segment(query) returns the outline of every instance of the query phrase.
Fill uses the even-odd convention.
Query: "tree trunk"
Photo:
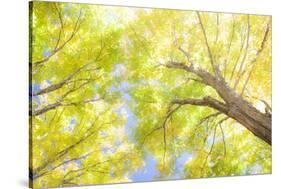
[[[170,62],[166,67],[171,68],[182,69],[186,71],[194,74],[201,78],[203,83],[215,89],[218,94],[223,100],[225,102],[222,102],[211,97],[206,97],[202,99],[192,99],[174,100],[172,103],[181,105],[188,104],[200,106],[208,106],[217,110],[232,118],[241,124],[251,132],[258,137],[270,145],[271,145],[271,114],[263,113],[258,110],[251,104],[241,95],[237,94],[235,90],[229,87],[228,83],[225,80],[221,75],[214,76],[210,73],[200,68],[195,68],[193,65],[189,66],[185,64],[181,63],[174,62]]]
[[[271,145],[272,140],[271,139],[271,116],[258,112],[256,112],[256,109],[252,109],[254,108],[245,104],[240,105],[237,103],[233,104],[231,104],[230,103],[228,112],[225,114],[234,119],[238,122],[244,126],[255,135],[270,145]],[[258,117],[256,116],[254,115],[258,115]],[[261,120],[258,119],[261,118]]]

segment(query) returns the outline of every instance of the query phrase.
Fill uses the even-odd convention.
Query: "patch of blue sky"
[[[78,168],[82,168],[82,161],[80,160],[74,160],[74,162]]]
[[[140,168],[134,173],[129,176],[130,179],[135,182],[147,181],[151,181],[156,179],[159,178],[160,174],[160,173],[157,169],[157,162],[154,157],[150,153],[146,151],[145,160],[144,158],[145,163],[143,167]],[[169,179],[181,179],[185,178],[184,167],[185,164],[193,158],[193,154],[192,154],[188,152],[185,152],[176,158],[174,166],[174,174],[169,176],[168,180]]]
[[[131,97],[128,93],[124,93],[123,96],[124,99],[128,101],[131,101],[132,98]]]
[[[67,168],[67,163],[65,163],[62,167],[62,168],[65,172]]]
[[[193,158],[193,154],[190,153],[186,151],[187,152],[182,153],[179,157],[176,158],[174,166],[174,175],[171,175],[170,179],[183,179],[184,177],[184,165]]]
[[[45,57],[47,57],[51,56],[51,52],[49,48],[47,47],[45,47],[43,51],[43,56]]]
[[[144,166],[139,169],[134,173],[130,175],[129,176],[129,180],[130,178],[133,182],[150,181],[151,181],[158,177],[159,177],[160,173],[157,169],[156,166],[157,166],[157,162],[153,155],[148,152],[146,152],[144,162],[145,160],[145,162]]]
[[[263,167],[261,165],[257,164],[252,167],[243,169],[242,171],[242,175],[258,174],[262,174],[263,172]]]
[[[129,83],[124,81],[123,83],[122,81],[119,89],[123,92],[125,92],[129,89],[130,85]]]
[[[110,148],[108,147],[102,147],[102,151],[103,155],[105,155],[109,154],[110,150]]]
[[[102,137],[106,137],[107,136],[106,132],[102,131],[100,131],[99,135]]]
[[[50,85],[52,84],[51,80],[45,80],[49,86]]]
[[[249,172],[247,168],[242,170],[242,175],[249,175]]]
[[[110,177],[112,178],[116,176],[116,174],[112,171],[110,171]]]
[[[114,69],[112,73],[114,77],[115,76],[116,77],[121,76],[122,70],[125,68],[123,64],[115,64],[114,67]]]
[[[262,173],[263,169],[262,166],[257,164],[258,165],[253,166],[250,170],[250,173],[253,174],[258,174]]]
[[[110,93],[118,91],[118,88],[113,84],[111,84],[110,87],[109,91],[110,89]]]
[[[66,171],[69,165],[73,163],[79,168],[82,168],[82,160],[80,159],[72,161],[69,161],[69,158],[64,161],[68,161],[62,165],[61,169],[64,171]]]
[[[71,117],[70,122],[70,124],[75,124],[76,122],[76,118],[75,117]]]
[[[76,124],[76,119],[73,115],[70,120],[68,125],[62,130],[65,132],[72,132]]]
[[[128,91],[132,85],[129,83],[125,81],[124,81],[119,84],[120,85],[114,84],[113,83],[110,87],[110,93],[115,92],[116,92],[120,93],[121,97],[124,101],[125,103],[118,109],[115,111],[119,114],[122,115],[122,113],[125,113],[127,117],[127,120],[125,124],[124,125],[125,132],[127,136],[130,141],[134,141],[133,131],[132,130],[137,124],[137,118],[132,111],[129,105],[129,103],[133,103],[133,100]],[[114,70],[112,73],[114,77],[120,77],[122,74],[122,72],[125,68],[124,64],[117,64],[114,66]]]
[[[134,129],[137,125],[137,118],[135,114],[132,111],[129,105],[125,104],[116,110],[114,111],[121,116],[125,113],[126,115],[126,119],[127,119],[124,125],[125,132],[127,136],[130,141],[135,141],[133,133],[133,127]],[[128,97],[123,97],[126,98],[128,99],[126,100],[130,100],[131,98],[128,94]]]
[[[43,88],[45,87],[42,87],[42,83],[46,82],[46,83],[48,86],[52,84],[51,80],[45,80],[40,84],[34,83],[29,85],[29,93],[35,93],[39,91]]]
[[[40,85],[36,84],[32,84],[30,85],[29,86],[29,93],[32,94],[37,92],[41,90],[41,89]],[[39,96],[29,96],[29,100],[33,102],[31,103],[36,103],[37,105],[41,105],[41,101]]]
[[[103,155],[110,155],[116,153],[117,149],[118,151],[118,146],[119,148],[122,144],[121,140],[120,142],[116,144],[116,142],[114,147],[108,147],[106,146],[101,148],[101,151]]]
[[[30,99],[32,102],[33,103],[37,104],[39,107],[41,104],[41,100],[39,96],[32,96],[34,97],[30,97]]]
[[[127,122],[125,124],[125,131],[129,140],[131,141],[135,141],[133,131],[133,127],[134,129],[137,125],[137,119],[136,117],[131,110],[129,106],[126,105],[125,108],[127,115]]]
[[[41,89],[39,84],[32,84],[30,85],[29,86],[29,91],[32,93],[40,91]]]

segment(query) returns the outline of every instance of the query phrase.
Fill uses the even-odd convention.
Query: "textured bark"
[[[194,74],[201,78],[203,83],[215,89],[224,102],[222,102],[211,97],[206,97],[202,99],[189,99],[175,100],[171,103],[184,105],[187,104],[201,106],[207,106],[217,110],[232,118],[241,124],[255,135],[270,145],[271,145],[271,115],[269,114],[263,113],[258,110],[245,99],[240,95],[239,95],[232,89],[228,85],[224,78],[219,75],[215,76],[204,70],[200,68],[196,67],[196,68],[192,65],[187,65],[182,63],[170,62],[166,67],[171,68],[182,69],[186,71]]]

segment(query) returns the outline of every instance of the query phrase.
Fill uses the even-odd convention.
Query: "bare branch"
[[[32,108],[30,111],[30,115],[33,116],[37,116],[47,112],[61,106],[75,106],[84,104],[101,100],[105,97],[103,96],[102,98],[94,99],[89,99],[81,101],[73,102],[63,102],[66,98],[67,96],[76,91],[80,89],[91,82],[95,81],[95,79],[86,79],[86,82],[84,82],[77,87],[75,87],[71,89],[65,93],[54,103],[48,105],[38,110],[32,111]]]
[[[267,23],[267,25],[265,33],[263,37],[263,38],[260,48],[257,50],[255,58],[252,61],[251,59],[250,65],[251,63],[252,67],[243,86],[242,90],[240,95],[242,96],[245,90],[250,78],[252,73],[254,69],[255,64],[257,60],[257,59],[264,49],[266,41],[267,41],[268,35],[270,28],[270,23]]]
[[[60,167],[71,162],[83,159],[87,157],[88,156],[94,152],[90,152],[90,153],[85,154],[79,157],[72,158],[68,160],[66,160],[53,167],[52,168],[47,170],[44,172],[37,175],[36,174],[34,178],[33,176],[33,180],[35,180],[47,174]]]
[[[228,45],[227,58],[224,62],[224,78],[226,78],[226,74],[229,60],[230,52],[230,50],[232,46],[233,41],[235,34],[235,21],[232,15],[232,31],[229,44]]]
[[[57,49],[60,42],[62,33],[63,33],[64,27],[63,21],[62,17],[61,12],[57,6],[57,3],[54,4],[56,11],[57,11],[60,22],[61,27],[60,28],[58,39],[56,44],[54,48],[54,51]]]
[[[166,116],[162,125],[163,131],[163,137],[164,145],[163,160],[163,164],[165,167],[165,160],[167,148],[166,133],[166,125],[168,120],[173,114],[175,112],[182,106],[180,105],[179,104],[176,108],[172,109],[173,103],[169,108]]]
[[[243,37],[243,40],[241,36],[241,46],[239,52],[239,54],[236,59],[235,63],[233,67],[229,81],[230,82],[231,82],[234,76],[234,74],[238,65],[238,63],[240,59],[243,49],[246,38],[247,37]]]
[[[225,136],[221,123],[219,123],[220,131],[221,129],[222,138],[224,145],[224,156],[226,156],[226,147]]]
[[[242,76],[241,72],[242,72],[243,67],[248,53],[249,42],[250,34],[250,19],[248,14],[247,21],[247,39],[246,43],[245,52],[240,65],[237,75],[238,77],[234,85],[234,90],[236,89],[237,85],[238,85],[240,80]]]
[[[156,131],[161,129],[164,127],[160,126],[155,128],[145,135],[141,144],[142,147],[146,141],[146,139]]]
[[[172,104],[187,105],[205,106],[207,106],[215,109],[223,113],[227,114],[228,110],[228,109],[227,105],[211,97],[207,96],[202,99],[196,99],[192,98],[184,99],[178,100],[180,99],[176,99],[172,101]]]
[[[64,103],[60,101],[56,102],[57,103],[50,104],[46,106],[41,109],[34,111],[30,111],[30,115],[35,116],[37,116],[45,113],[56,108],[63,106],[76,106],[85,104],[98,101],[103,99],[104,98],[100,98],[96,99],[89,99],[81,101],[73,102]]]
[[[193,133],[193,137],[195,135],[202,124],[206,122],[207,126],[207,130],[208,130],[208,126],[210,121],[212,120],[210,119],[214,119],[223,113],[219,112],[216,112],[216,113],[209,114],[209,115],[203,118],[195,125],[195,129]],[[207,135],[204,140],[204,145],[206,140],[208,136],[208,135]]]
[[[217,126],[221,125],[222,123],[228,119],[230,118],[228,117],[226,117],[222,119],[217,123],[216,124],[214,130],[213,138],[210,149],[206,157],[202,167],[201,168],[201,172],[202,172],[204,167],[206,164],[208,160],[208,159],[212,153],[216,137],[216,134]]]
[[[45,161],[42,165],[38,167],[33,170],[33,175],[40,175],[40,172],[43,170],[49,165],[53,163],[64,156],[70,151],[77,146],[85,141],[99,131],[104,125],[108,124],[109,123],[105,123],[101,124],[101,126],[92,131],[91,132],[92,128],[94,128],[96,121],[99,117],[99,115],[96,119],[89,128],[88,128],[83,137],[82,137],[77,141],[66,148],[60,151],[53,157]]]
[[[141,144],[142,147],[145,143],[147,138],[153,134],[154,132],[165,128],[166,124],[166,123],[173,113],[181,107],[179,105],[174,109],[171,110],[172,105],[171,105],[168,110],[167,115],[166,115],[162,124],[162,125],[153,129],[148,133],[145,135]]]
[[[216,20],[217,24],[216,22],[217,25],[217,29],[216,34],[215,43],[217,43],[219,36],[219,21],[220,23],[219,18],[219,13],[217,13],[216,16]]]
[[[207,121],[211,118],[216,117],[222,114],[221,112],[217,112],[212,114],[211,114],[207,116],[200,120],[198,124],[196,124],[196,127],[202,124]]]
[[[128,158],[128,154],[125,155],[119,158],[113,159],[113,158],[102,161],[99,161],[91,165],[82,168],[69,171],[68,173],[64,175],[62,183],[69,182],[76,178],[77,178],[85,174],[89,171],[93,172],[97,172],[103,174],[108,174],[111,172],[101,171],[96,168],[100,165],[101,165],[113,162],[113,161],[118,162],[119,162],[125,158]],[[71,176],[72,175],[74,176]],[[70,178],[67,178],[68,177]]]
[[[79,23],[81,16],[82,12],[80,9],[79,14],[79,15],[76,21],[75,25],[71,34],[67,40],[59,46],[56,45],[53,51],[50,55],[46,57],[41,60],[36,61],[32,63],[32,65],[36,65],[37,66],[46,62],[57,53],[67,45],[67,43],[71,41],[76,34],[79,28]]]
[[[206,85],[205,84],[203,81],[203,80],[195,78],[189,77],[188,77],[186,82],[184,83],[189,83],[187,82],[192,81]]]
[[[52,92],[63,87],[63,86],[72,82],[74,82],[69,80],[71,80],[71,79],[79,73],[85,68],[91,64],[91,63],[92,62],[88,63],[82,66],[73,73],[71,74],[63,80],[60,82],[49,86],[34,93],[30,94],[32,96],[37,96]],[[101,68],[99,67],[96,68],[92,70],[98,70]],[[75,81],[79,81],[80,80],[75,80]]]
[[[149,51],[145,42],[145,39],[140,37],[139,36],[136,31],[134,27],[130,24],[129,25],[130,29],[132,30],[137,40],[141,45],[145,51],[145,52],[149,58],[153,59],[150,52]]]
[[[219,75],[218,69],[215,64],[213,57],[208,41],[205,29],[202,22],[201,17],[199,12],[197,10],[197,16],[202,30],[204,37],[205,42],[208,52],[209,57],[213,70],[215,74],[215,75]]]
[[[190,52],[185,51],[181,46],[177,48],[187,57],[188,61],[191,65],[194,65],[194,62],[193,62],[189,53]]]

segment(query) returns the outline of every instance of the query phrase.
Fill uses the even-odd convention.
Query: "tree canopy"
[[[271,173],[271,16],[172,10],[105,6],[97,5],[45,2],[31,2],[30,7],[30,82],[29,91],[30,105],[29,110],[30,126],[30,166],[29,171],[30,185],[34,188],[80,185],[160,180]]]

